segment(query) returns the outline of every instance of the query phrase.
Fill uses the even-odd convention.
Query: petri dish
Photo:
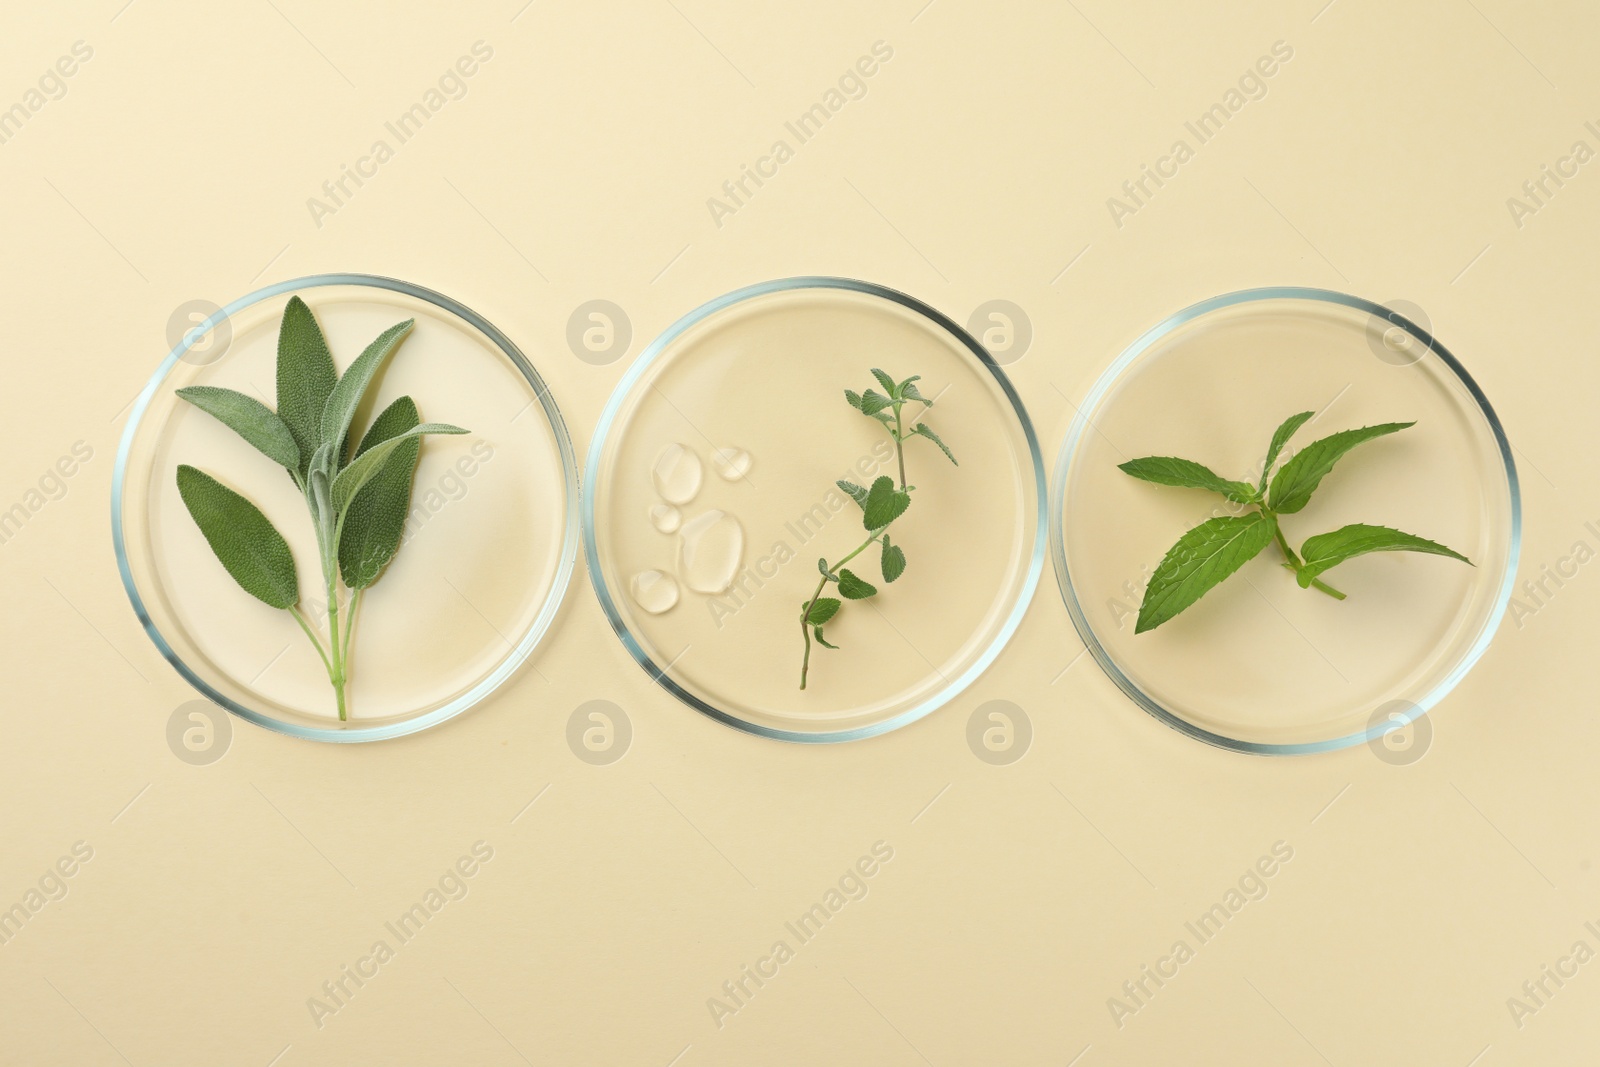
[[[1180,311],[1135,340],[1097,380],[1072,421],[1052,476],[1051,549],[1061,591],[1080,637],[1106,674],[1140,707],[1185,734],[1228,749],[1259,754],[1303,754],[1371,742],[1425,714],[1456,685],[1487,648],[1510,597],[1520,543],[1520,490],[1509,444],[1491,405],[1459,361],[1423,328],[1395,310],[1343,293],[1307,288],[1265,288],[1220,295]],[[1355,522],[1391,526],[1443,543],[1467,555],[1476,566],[1426,554],[1375,553],[1350,560],[1323,576],[1348,596],[1343,602],[1297,584],[1273,545],[1174,619],[1141,635],[1134,632],[1138,607],[1151,572],[1184,530],[1236,506],[1209,492],[1142,483],[1116,467],[1134,456],[1165,455],[1197,460],[1226,477],[1255,481],[1274,429],[1287,416],[1307,409],[1318,414],[1291,439],[1290,452],[1332,432],[1378,423],[1416,421],[1413,428],[1361,445],[1340,460],[1303,511],[1280,517],[1286,536],[1296,551],[1307,537]]]
[[[616,634],[650,676],[689,706],[735,728],[791,742],[837,742],[874,736],[924,717],[962,691],[993,661],[1020,621],[1043,569],[1046,489],[1038,441],[1021,400],[989,355],[953,321],[909,296],[862,281],[808,277],[765,282],[718,297],[675,322],[640,355],[612,394],[593,439],[585,470],[582,535],[592,583]],[[904,575],[891,585],[882,580],[878,545],[850,566],[880,591],[873,599],[848,602],[824,632],[837,649],[813,648],[806,690],[797,685],[804,647],[798,617],[819,581],[818,557],[834,562],[866,539],[862,511],[834,483],[897,476],[894,448],[881,426],[846,404],[843,390],[875,388],[873,366],[899,379],[921,374],[919,389],[935,403],[925,417],[960,462],[954,466],[924,437],[908,439],[904,452],[914,505],[889,533],[908,558]]]
[[[113,539],[123,585],[147,634],[171,665],[204,696],[253,723],[292,736],[332,742],[370,741],[409,734],[449,719],[482,700],[514,674],[552,624],[575,565],[577,544],[577,464],[560,411],[536,370],[509,339],[481,316],[450,298],[404,281],[359,274],[326,274],[279,283],[255,291],[212,313],[174,346],[134,403],[115,461],[112,506]],[[326,596],[308,511],[292,478],[223,425],[175,395],[182,386],[207,385],[237,389],[275,407],[276,345],[283,308],[297,294],[317,317],[341,373],[380,331],[408,317],[417,323],[375,381],[352,427],[353,438],[394,398],[411,394],[425,420],[455,422],[470,434],[424,439],[400,550],[378,581],[365,591],[351,645],[348,720],[341,723],[320,656],[289,612],[270,607],[240,589],[212,553],[176,491],[175,468],[181,463],[198,466],[255,503],[288,541],[296,563],[303,611],[326,638]]]

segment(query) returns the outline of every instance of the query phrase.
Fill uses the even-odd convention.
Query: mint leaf
[[[426,423],[412,428],[371,446],[334,477],[331,484],[331,500],[335,515],[344,515],[358,492],[378,473],[391,453],[407,441],[428,434],[464,434],[470,432],[459,427],[441,423]]]
[[[222,422],[269,458],[292,471],[300,471],[300,452],[291,429],[275,412],[248,395],[229,389],[206,386],[191,386],[176,390],[177,395]]]
[[[175,476],[182,500],[215,554],[236,582],[246,591],[274,608],[289,609],[299,602],[299,592],[294,558],[284,538],[252,502],[193,466],[179,465]]]
[[[1314,411],[1305,411],[1292,416],[1285,420],[1274,433],[1261,473],[1257,493],[1265,492],[1268,478],[1277,459],[1290,438],[1305,422],[1314,417]]]
[[[1373,552],[1390,551],[1408,551],[1446,556],[1473,565],[1467,557],[1439,543],[1389,527],[1361,524],[1351,524],[1334,531],[1309,538],[1302,547],[1303,565],[1297,576],[1301,587],[1308,587],[1314,578],[1335,566],[1353,557]]]
[[[920,403],[927,407],[933,406],[933,401],[923,396],[914,384],[921,376],[914,376],[901,384],[900,395],[901,399]]]
[[[1268,507],[1281,514],[1297,512],[1304,508],[1321,481],[1344,454],[1361,443],[1411,427],[1414,422],[1375,425],[1337,433],[1311,443],[1281,467],[1272,479]]]
[[[845,599],[858,600],[866,599],[876,595],[877,591],[875,587],[861,579],[848,569],[840,569],[838,583],[840,593]]]
[[[309,307],[298,295],[289,298],[280,325],[276,371],[277,413],[291,431],[297,446],[301,474],[305,476],[310,458],[321,440],[320,428],[323,409],[338,380],[338,373],[325,338]]]
[[[914,435],[918,435],[926,438],[933,442],[945,455],[953,465],[960,465],[949,448],[927,424],[919,422],[910,432]]]
[[[899,546],[891,544],[886,534],[883,539],[882,552],[880,564],[883,577],[886,583],[893,583],[903,574],[906,567],[906,558],[904,552]]]
[[[385,330],[370,344],[340,378],[329,395],[320,416],[319,440],[334,445],[336,466],[342,466],[344,440],[353,417],[371,381],[414,325],[414,319],[408,319]]]
[[[837,650],[838,646],[832,644],[825,639],[822,626],[818,625],[813,627],[813,635],[818,644],[826,648]]]
[[[886,527],[907,510],[910,502],[909,494],[894,487],[893,479],[887,476],[881,476],[874,481],[864,505],[864,527],[871,532]]]
[[[1245,516],[1227,516],[1210,519],[1185,533],[1157,566],[1143,598],[1135,632],[1142,633],[1163,624],[1190,606],[1208,591],[1234,573],[1273,540],[1274,522],[1257,510]]]
[[[375,582],[399,548],[410,505],[413,480],[422,441],[414,436],[396,447],[376,473],[353,498],[340,526],[339,565],[345,584],[352,589],[363,589]],[[357,459],[377,445],[419,425],[420,417],[414,400],[403,395],[382,412],[364,435],[357,453]]]
[[[805,621],[814,626],[820,626],[826,623],[836,615],[840,608],[842,603],[839,599],[826,597],[817,599],[811,606]],[[803,602],[801,610],[805,611],[806,606]]]
[[[1257,498],[1255,492],[1249,484],[1239,481],[1224,479],[1202,464],[1181,458],[1152,456],[1131,460],[1119,465],[1119,469],[1132,476],[1147,481],[1170,486],[1196,488],[1217,492],[1236,502],[1247,503]]]
[[[835,483],[840,490],[846,493],[860,506],[864,508],[868,497],[868,489],[846,480],[840,480]]]
[[[862,395],[852,390],[845,389],[844,393],[848,403],[857,410],[862,410]]]
[[[819,556],[817,563],[819,571],[825,579],[836,582],[839,578],[828,569],[826,559]]]
[[[872,368],[871,373],[889,397],[894,398],[899,398],[899,388],[894,379],[881,369]]]
[[[892,402],[889,398],[870,389],[861,394],[861,402],[859,408],[864,414],[875,417],[886,408],[890,407]]]

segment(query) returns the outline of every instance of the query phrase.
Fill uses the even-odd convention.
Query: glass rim
[[[1422,717],[1456,686],[1481,657],[1493,639],[1513,593],[1522,532],[1520,484],[1511,448],[1501,423],[1487,397],[1459,360],[1427,331],[1392,309],[1350,294],[1315,287],[1273,286],[1234,291],[1209,298],[1177,311],[1138,337],[1102,372],[1075,413],[1061,447],[1051,481],[1050,546],[1060,591],[1077,633],[1104,673],[1136,704],[1158,720],[1188,736],[1227,750],[1258,755],[1298,755],[1340,750],[1371,741]],[[1510,535],[1506,553],[1507,569],[1493,606],[1472,643],[1450,672],[1402,714],[1397,712],[1390,720],[1340,737],[1308,742],[1270,743],[1244,741],[1206,729],[1169,710],[1145,692],[1121,670],[1099,640],[1078,599],[1065,551],[1065,500],[1067,479],[1077,448],[1095,412],[1124,371],[1161,338],[1207,313],[1234,306],[1276,300],[1312,301],[1355,309],[1403,328],[1439,358],[1471,396],[1490,429],[1502,463],[1510,510]]]
[[[187,332],[164,358],[135,401],[119,444],[113,472],[111,511],[113,545],[121,581],[144,631],[171,666],[203,696],[243,719],[276,732],[305,739],[339,743],[378,741],[409,735],[451,719],[485,699],[513,675],[547,633],[562,604],[575,567],[578,536],[578,485],[576,457],[564,419],[542,377],[512,340],[481,315],[450,297],[419,285],[385,276],[357,273],[320,273],[273,283],[233,300]],[[290,722],[250,708],[217,691],[179,656],[150,616],[133,575],[128,558],[123,520],[126,468],[134,440],[147,408],[163,382],[194,343],[237,313],[287,292],[337,286],[365,287],[389,291],[424,301],[468,323],[504,354],[532,387],[556,439],[563,474],[563,529],[561,550],[551,588],[526,634],[497,665],[466,692],[430,712],[398,721],[367,726],[319,727]]]
[[[1048,496],[1042,453],[1034,426],[1013,383],[987,350],[957,323],[929,305],[900,291],[858,279],[824,276],[795,276],[746,285],[707,301],[674,321],[641,352],[614,388],[596,426],[587,455],[580,503],[585,557],[592,587],[612,628],[629,653],[653,680],[690,708],[735,729],[773,739],[806,744],[838,743],[878,736],[921,719],[959,695],[989,667],[1017,630],[1037,590],[1044,563]],[[669,676],[670,666],[660,667],[633,634],[615,599],[601,567],[595,519],[599,467],[622,405],[643,375],[673,341],[712,315],[748,300],[785,291],[836,290],[873,296],[904,307],[946,331],[992,375],[1012,409],[1023,432],[1031,462],[1035,514],[1033,548],[1014,606],[985,650],[956,677],[916,705],[880,722],[846,729],[819,731],[789,730],[752,722],[700,698]]]

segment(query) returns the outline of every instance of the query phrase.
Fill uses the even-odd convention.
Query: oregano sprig
[[[207,473],[186,464],[176,469],[180,497],[220,562],[245,591],[275,608],[289,611],[317,650],[334,689],[339,720],[347,720],[346,685],[349,677],[350,643],[362,592],[377,580],[399,548],[423,435],[468,433],[448,423],[422,423],[415,402],[408,396],[397,399],[375,418],[352,456],[347,446],[351,424],[376,375],[412,329],[415,320],[401,322],[381,333],[341,376],[314,314],[298,295],[285,306],[278,341],[276,412],[247,394],[207,385],[177,389],[177,395],[221,421],[263,454],[285,468],[306,502],[316,536],[327,602],[328,638],[326,645],[299,608],[300,595],[295,561],[285,539],[257,506]],[[340,578],[350,593],[341,618]]]
[[[1291,547],[1279,522],[1280,516],[1301,511],[1340,458],[1360,444],[1410,428],[1415,422],[1388,423],[1342,431],[1310,443],[1273,471],[1291,436],[1314,416],[1309,410],[1287,418],[1274,433],[1257,483],[1222,478],[1202,464],[1172,457],[1143,457],[1118,465],[1131,476],[1159,484],[1209,490],[1249,509],[1244,514],[1209,518],[1183,535],[1156,567],[1143,598],[1134,632],[1146,632],[1172,619],[1274,542],[1284,557],[1283,566],[1292,572],[1301,588],[1314,588],[1340,601],[1347,596],[1319,578],[1326,570],[1357,556],[1380,551],[1409,551],[1450,557],[1472,565],[1467,557],[1439,543],[1389,527],[1354,524],[1306,539],[1298,555]]]
[[[852,408],[880,423],[893,441],[899,482],[886,475],[876,478],[869,488],[841,479],[835,485],[862,509],[862,523],[869,536],[858,546],[831,565],[824,557],[817,560],[820,578],[809,600],[802,602],[799,621],[804,644],[799,689],[806,689],[813,638],[823,648],[838,649],[825,638],[824,626],[835,619],[846,600],[865,600],[876,596],[879,589],[845,566],[876,544],[880,546],[879,568],[884,583],[893,583],[904,574],[907,561],[903,549],[891,541],[887,530],[908,511],[914,487],[907,482],[904,443],[911,437],[923,437],[934,443],[954,465],[954,454],[920,416],[908,422],[903,408],[910,403],[920,404],[923,413],[934,404],[917,390],[918,374],[898,382],[880,368],[870,370],[882,392],[870,388],[860,393],[845,389],[845,398]],[[828,584],[836,586],[838,597],[823,597]]]

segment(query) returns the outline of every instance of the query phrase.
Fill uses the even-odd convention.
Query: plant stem
[[[339,721],[346,721],[344,655],[341,647],[338,605],[338,586],[335,577],[330,576],[328,582],[328,614],[330,633],[330,648],[332,652],[332,664],[330,668],[330,680],[335,690]]]
[[[895,429],[894,434],[898,466],[900,487],[903,491],[906,487],[907,481],[904,461],[902,424],[901,417],[902,402],[897,402],[893,405],[895,420]]]
[[[1302,567],[1301,561],[1289,545],[1274,515],[1267,511],[1269,518],[1273,523],[1274,537],[1285,558],[1285,565],[1298,575]],[[1347,595],[1314,577],[1311,581],[1311,586],[1338,600],[1345,600]]]
[[[317,651],[331,677],[332,673],[332,667],[321,641],[297,607],[292,607],[288,609]]]

